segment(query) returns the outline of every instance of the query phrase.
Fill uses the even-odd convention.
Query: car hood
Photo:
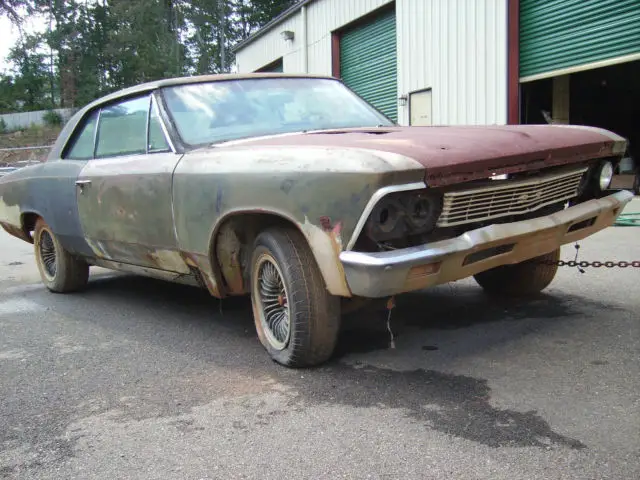
[[[329,130],[272,136],[234,141],[219,146],[251,148],[261,146],[343,148],[354,148],[397,153],[413,159],[425,167],[425,182],[434,186],[457,183],[504,173],[532,170],[555,165],[563,165],[591,159],[624,154],[626,139],[606,130],[592,127],[557,125],[510,125],[506,126],[442,126],[420,127],[390,127]]]

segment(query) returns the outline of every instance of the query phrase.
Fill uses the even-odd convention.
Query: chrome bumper
[[[353,295],[373,298],[388,296],[462,279],[501,265],[517,263],[551,252],[562,245],[582,239],[613,224],[625,206],[634,197],[631,192],[621,191],[603,198],[589,201],[550,215],[512,223],[492,225],[474,230],[455,238],[404,249],[370,253],[350,251],[341,252],[340,257],[348,285]]]

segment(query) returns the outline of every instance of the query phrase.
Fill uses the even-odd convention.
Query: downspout
[[[519,15],[519,0],[507,0],[507,124],[520,124],[520,80],[519,69],[520,59],[519,32],[520,26]]]
[[[307,8],[304,4],[301,8],[302,24],[302,61],[303,73],[308,73],[308,41],[307,37],[308,33],[307,24]]]

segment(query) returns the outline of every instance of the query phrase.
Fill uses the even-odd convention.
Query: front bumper
[[[550,215],[512,223],[496,224],[470,231],[458,237],[404,249],[370,253],[366,252],[342,251],[340,257],[348,285],[353,295],[373,298],[387,296],[420,289],[465,278],[501,265],[518,263],[550,252],[561,246],[587,237],[613,224],[625,206],[634,197],[631,192],[621,191],[606,197],[585,202]]]

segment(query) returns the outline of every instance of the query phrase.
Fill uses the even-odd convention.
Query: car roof
[[[259,72],[254,73],[234,74],[217,74],[201,75],[170,78],[147,82],[126,88],[117,91],[99,98],[82,108],[82,110],[86,110],[94,108],[99,105],[111,102],[117,99],[165,87],[210,82],[234,80],[266,78],[314,78],[338,80],[334,77],[324,75],[285,73]]]
[[[338,81],[340,80],[334,77],[324,75],[268,72],[255,72],[240,74],[235,73],[223,74],[216,74],[176,77],[147,82],[119,90],[99,98],[79,109],[66,124],[50,151],[47,160],[53,160],[59,158],[76,127],[89,111],[106,104],[134,95],[153,91],[165,87],[211,82],[235,80],[269,78],[293,78],[328,79]]]

